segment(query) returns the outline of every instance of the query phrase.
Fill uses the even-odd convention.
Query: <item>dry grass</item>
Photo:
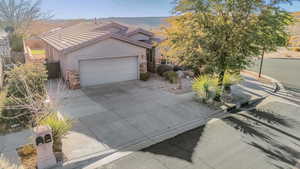
[[[45,55],[45,50],[31,50],[32,55]]]
[[[300,60],[300,52],[298,52],[294,50],[290,49],[282,48],[280,49],[276,52],[267,53],[265,56],[265,58],[299,58]]]

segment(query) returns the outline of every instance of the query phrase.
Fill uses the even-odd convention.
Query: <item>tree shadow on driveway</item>
[[[158,155],[162,155],[176,158],[184,160],[190,162],[192,162],[192,158],[195,148],[199,143],[201,140],[201,136],[203,135],[206,126],[205,125],[185,133],[179,135],[175,137],[165,141],[141,150],[143,152],[149,152]]]
[[[293,167],[299,165],[300,153],[297,149],[300,148],[298,144],[300,141],[299,137],[297,135],[297,131],[299,128],[299,119],[293,119],[281,113],[279,114],[265,107],[272,107],[276,110],[277,106],[276,101],[263,108],[259,106],[259,108],[250,110],[245,112],[241,112],[230,116],[223,119],[223,121],[245,135],[252,137],[258,138],[260,140],[254,139],[254,141],[244,140],[247,144],[253,147],[261,152],[269,159],[268,163],[272,164],[274,167],[280,169]]]

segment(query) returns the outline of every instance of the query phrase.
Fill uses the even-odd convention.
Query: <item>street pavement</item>
[[[300,166],[300,107],[280,98],[272,96],[261,103],[254,109],[243,111],[236,114],[231,114],[219,119],[215,119],[203,126],[184,133],[173,138],[144,149],[140,151],[134,152],[124,157],[102,166],[94,167],[100,169],[290,169],[298,169]],[[91,168],[90,165],[81,168]]]
[[[300,99],[300,82],[299,73],[300,63],[300,59],[278,58],[275,59],[269,58],[264,59],[264,60],[262,72],[264,75],[267,75],[272,77],[280,81],[285,87],[294,97],[295,98]],[[259,72],[260,60],[256,60],[254,65],[250,68],[248,68],[252,71]],[[298,105],[300,102],[295,101]]]

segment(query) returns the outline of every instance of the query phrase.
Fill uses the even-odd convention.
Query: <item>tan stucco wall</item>
[[[146,49],[141,47],[135,46],[125,42],[119,41],[121,40],[112,39],[108,39],[98,43],[82,49],[75,51],[64,56],[60,58],[61,67],[63,74],[63,76],[65,76],[65,72],[68,70],[79,72],[79,60],[81,60],[93,58],[103,58],[129,56],[139,56],[139,64],[146,64]]]

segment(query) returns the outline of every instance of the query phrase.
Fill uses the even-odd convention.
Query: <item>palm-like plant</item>
[[[205,99],[209,99],[215,95],[219,92],[218,84],[218,80],[212,76],[207,75],[203,75],[194,79],[192,87],[195,92],[196,92],[198,96]]]
[[[52,130],[53,139],[54,145],[53,143],[53,148],[55,152],[61,152],[62,150],[62,144],[61,140],[69,131],[72,127],[72,120],[68,119],[69,118],[63,117],[64,118],[59,117],[57,113],[53,113],[41,121],[40,122],[39,124],[42,125],[48,125],[50,126]]]
[[[231,85],[237,84],[242,81],[242,76],[241,78],[240,74],[236,73],[227,73],[224,75],[223,84],[225,90],[229,88],[230,88]]]

